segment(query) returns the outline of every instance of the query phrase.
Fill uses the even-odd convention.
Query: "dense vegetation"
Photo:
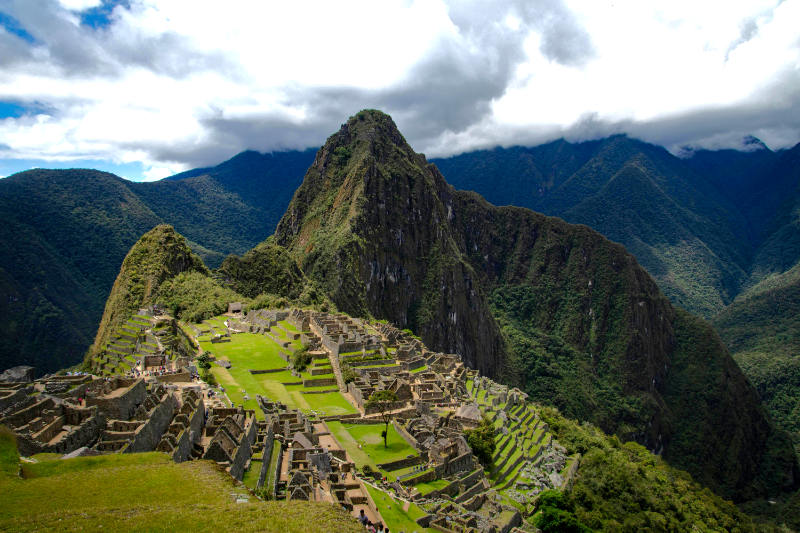
[[[459,188],[477,190],[494,203],[524,206],[588,225],[624,245],[654,277],[670,300],[711,319],[738,363],[761,395],[778,426],[791,432],[800,451],[800,288],[800,146],[775,154],[755,138],[748,139],[749,151],[698,151],[680,160],[662,149],[618,135],[609,139],[573,144],[562,140],[532,148],[518,147],[480,151],[435,161],[449,181]],[[567,356],[566,347],[550,336],[539,339],[525,349],[538,354],[535,366],[550,365],[574,384],[576,368],[547,362]],[[591,398],[584,395],[558,403],[567,412],[577,416]],[[551,376],[545,376],[536,388],[558,396]],[[505,321],[505,334],[519,338],[515,325]],[[492,298],[497,309],[508,296],[497,292]]]
[[[485,416],[477,428],[465,431],[465,437],[471,449],[484,468],[491,471],[493,466],[493,457],[496,447],[494,423]]]
[[[675,468],[634,442],[623,443],[616,437],[608,437],[591,424],[579,424],[564,417],[554,409],[543,408],[543,416],[562,445],[571,453],[581,453],[582,459],[572,490],[564,495],[545,499],[542,506],[563,510],[562,514],[551,511],[553,519],[560,517],[567,523],[571,514],[577,522],[598,531],[691,531],[698,527],[705,531],[779,531],[777,527],[767,523],[757,523],[734,506],[693,480],[689,474]]]
[[[181,273],[193,272],[202,275],[210,275],[208,270],[203,264],[201,259],[191,252],[185,239],[169,225],[159,225],[141,237],[128,253],[124,260],[107,302],[94,343],[88,353],[88,358],[98,352],[106,343],[115,329],[125,322],[141,308],[158,303],[158,292],[161,284]]]
[[[0,308],[0,369],[22,363],[35,365],[40,373],[76,364],[92,341],[104,304],[126,253],[142,234],[161,223],[169,223],[188,238],[191,248],[211,266],[218,266],[227,254],[242,253],[270,235],[314,155],[313,151],[267,154],[245,152],[213,168],[201,169],[157,183],[132,183],[111,174],[85,169],[28,171],[0,180],[0,210],[4,223],[0,231]]]

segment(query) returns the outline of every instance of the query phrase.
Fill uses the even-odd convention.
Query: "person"
[[[366,516],[363,508],[360,510],[359,521],[362,525],[366,526],[368,520],[367,516]]]
[[[380,522],[378,522],[376,526],[376,532],[379,533],[384,533],[384,529],[382,523]]]

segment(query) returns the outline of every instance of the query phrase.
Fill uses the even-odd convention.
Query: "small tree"
[[[488,469],[492,468],[493,457],[496,446],[494,425],[488,418],[484,417],[478,427],[472,430],[467,430],[464,432],[466,440],[475,455],[483,466]]]
[[[375,407],[379,413],[385,425],[385,428],[381,435],[384,439],[385,448],[388,448],[388,425],[391,420],[392,416],[391,410],[394,402],[398,399],[394,391],[388,390],[380,390],[373,393],[365,404],[365,409],[370,409]]]
[[[208,371],[211,367],[211,360],[209,352],[205,352],[196,357],[197,364],[200,369],[204,371]]]
[[[304,371],[312,361],[313,358],[307,347],[303,347],[293,353],[292,358],[292,364],[293,368],[299,372]]]

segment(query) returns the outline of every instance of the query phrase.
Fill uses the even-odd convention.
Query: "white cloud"
[[[414,148],[434,156],[498,144],[539,142],[561,135],[599,135],[622,129],[669,145],[735,142],[740,134],[757,132],[782,146],[800,141],[800,118],[797,113],[800,48],[794,22],[800,19],[800,1],[700,2],[685,0],[654,4],[632,0],[571,0],[446,2],[442,1],[263,2],[187,0],[133,0],[128,8],[115,6],[108,28],[81,27],[74,12],[100,4],[92,0],[61,0],[45,9],[24,0],[11,0],[8,10],[37,41],[30,45],[0,30],[0,96],[0,100],[37,104],[40,115],[0,120],[0,144],[10,145],[16,157],[36,159],[106,159],[121,163],[142,162],[147,177],[221,161],[244,149],[271,150],[319,145],[349,115],[364,107],[379,107],[392,113]]]
[[[102,4],[102,0],[58,0],[60,5],[65,8],[69,10],[77,11],[81,11],[100,6]]]

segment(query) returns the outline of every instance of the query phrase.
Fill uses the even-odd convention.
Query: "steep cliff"
[[[384,318],[415,331],[434,349],[461,353],[468,364],[495,378],[521,385],[539,401],[554,404],[570,416],[594,421],[606,430],[640,442],[682,465],[726,496],[741,498],[794,486],[800,478],[796,462],[784,435],[774,430],[755,393],[708,324],[675,310],[631,255],[592,230],[520,208],[492,206],[476,194],[453,190],[434,166],[410,148],[389,117],[377,111],[363,111],[350,119],[320,150],[277,229],[274,242],[287,247],[306,275],[319,283],[343,312]]]

